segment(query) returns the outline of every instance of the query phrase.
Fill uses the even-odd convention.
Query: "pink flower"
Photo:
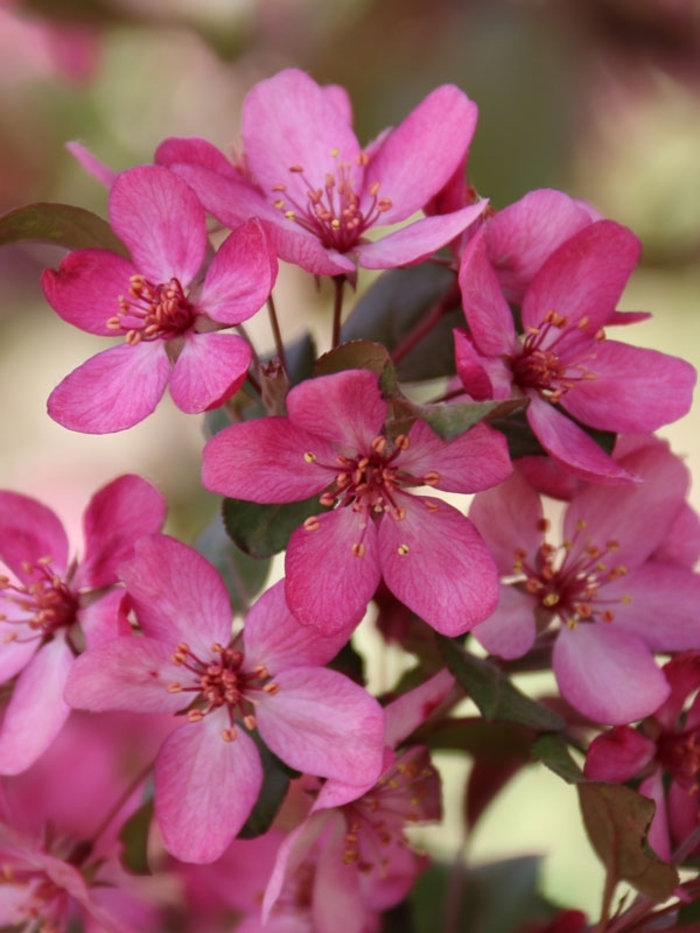
[[[337,506],[331,511],[309,518],[292,534],[286,556],[286,596],[291,610],[300,621],[328,631],[346,630],[360,621],[382,577],[391,592],[442,634],[461,634],[485,618],[496,605],[497,582],[492,557],[470,522],[457,510],[440,499],[413,494],[413,489],[424,485],[462,494],[490,487],[509,474],[511,467],[503,437],[482,424],[448,444],[438,438],[425,423],[417,420],[408,433],[392,436],[386,426],[388,406],[381,396],[376,375],[366,370],[350,370],[301,383],[287,397],[288,418],[274,417],[230,426],[210,440],[204,450],[203,485],[216,492],[260,503],[280,503],[301,500],[321,492],[320,506]]]
[[[440,778],[430,762],[426,747],[414,746],[395,752],[447,697],[455,681],[445,669],[386,707],[385,762],[380,780],[359,787],[329,779],[320,790],[309,815],[281,844],[263,903],[263,919],[270,923],[288,908],[301,879],[307,879],[302,890],[317,933],[364,933],[373,915],[398,904],[406,895],[427,862],[412,850],[405,835],[405,826],[437,821],[441,818]]]
[[[200,287],[198,277],[208,245],[205,215],[194,194],[182,180],[160,166],[141,166],[118,175],[109,196],[110,223],[131,252],[131,260],[105,250],[88,249],[71,252],[56,270],[45,270],[42,282],[46,299],[63,319],[88,332],[102,336],[125,335],[125,343],[97,354],[64,379],[51,394],[47,406],[52,419],[73,430],[98,434],[124,430],[141,421],[154,410],[167,385],[178,408],[192,414],[218,406],[245,381],[251,358],[250,346],[237,335],[217,332],[251,317],[267,299],[276,275],[276,263],[259,223],[251,221],[233,232],[218,250]]]
[[[504,580],[497,611],[473,633],[489,652],[511,659],[527,654],[538,636],[549,642],[553,636],[543,631],[553,622],[560,622],[553,650],[553,670],[563,696],[580,712],[598,722],[616,724],[633,722],[655,711],[668,696],[669,686],[654,660],[652,652],[688,650],[700,646],[700,578],[683,565],[655,560],[654,553],[669,533],[683,507],[688,478],[684,465],[662,445],[645,445],[620,458],[619,465],[644,481],[623,487],[585,486],[574,494],[564,516],[563,543],[557,547],[544,538],[548,529],[539,496],[517,473],[501,486],[476,496],[469,514],[491,549]]]
[[[90,646],[117,635],[123,589],[114,589],[117,565],[130,555],[136,538],[159,531],[165,518],[165,500],[155,488],[136,475],[125,475],[109,484],[93,496],[84,514],[85,554],[81,562],[69,559],[68,542],[62,524],[52,511],[34,499],[10,492],[0,492],[0,557],[14,577],[0,577],[0,682],[7,682],[18,675],[0,730],[0,774],[16,774],[27,768],[46,750],[62,727],[70,710],[63,699],[64,685],[75,656],[85,642]]]
[[[165,740],[155,765],[155,810],[167,850],[184,861],[205,863],[217,859],[242,827],[259,795],[263,774],[258,752],[248,733],[256,728],[271,750],[293,768],[320,776],[349,779],[358,783],[375,779],[381,767],[384,715],[376,701],[347,678],[322,666],[336,654],[346,639],[323,637],[315,630],[299,626],[287,609],[280,584],[267,591],[249,613],[244,631],[232,642],[230,601],[217,570],[193,550],[169,537],[156,536],[139,541],[134,559],[120,570],[145,637],[122,637],[91,650],[76,661],[65,694],[70,705],[94,710],[131,709],[139,712],[185,714],[183,724]]]
[[[301,70],[289,69],[255,85],[243,104],[242,127],[245,170],[255,181],[250,184],[205,140],[166,140],[156,153],[156,161],[170,166],[190,183],[206,209],[224,224],[233,227],[252,216],[262,219],[279,257],[318,275],[353,275],[357,265],[372,269],[384,269],[419,261],[442,247],[479,217],[486,205],[486,201],[443,215],[424,218],[370,243],[365,234],[375,227],[403,222],[420,210],[439,191],[461,163],[473,136],[478,108],[455,85],[444,85],[436,89],[395,129],[386,132],[363,151],[352,129],[352,114],[346,92],[337,86],[321,87]]]
[[[604,339],[604,327],[621,321],[615,306],[637,260],[640,244],[630,231],[608,220],[589,224],[568,239],[551,254],[528,287],[522,306],[523,336],[516,334],[513,318],[487,254],[484,234],[476,235],[465,252],[460,271],[460,283],[470,335],[456,331],[457,368],[467,392],[475,398],[507,398],[513,393],[528,397],[527,420],[541,444],[553,458],[581,478],[601,483],[623,483],[632,480],[571,418],[595,429],[620,433],[647,433],[684,415],[690,407],[696,375],[693,367],[678,358]]]

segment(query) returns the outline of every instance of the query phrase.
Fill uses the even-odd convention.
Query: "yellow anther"
[[[580,531],[584,530],[587,526],[587,522],[583,519],[579,519],[576,524],[576,528]]]
[[[404,556],[409,553],[409,546],[403,542],[397,549],[397,553],[401,556]]]
[[[396,438],[395,445],[398,449],[403,450],[407,450],[410,446],[410,439],[408,435],[404,434],[399,434]]]
[[[288,210],[284,212],[284,216],[288,219],[293,220],[297,219],[296,218],[295,212],[292,210]]]
[[[547,607],[550,608],[558,604],[560,600],[560,596],[556,593],[551,592],[544,596],[542,600],[543,604]]]
[[[339,148],[337,147],[333,147],[330,151],[330,153],[333,158],[337,158],[339,154]]]
[[[366,551],[365,543],[353,543],[351,547],[351,551],[354,557],[363,557]]]
[[[312,463],[316,461],[317,457],[313,452],[308,451],[304,453],[304,460],[308,463]]]

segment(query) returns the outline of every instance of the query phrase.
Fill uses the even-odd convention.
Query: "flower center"
[[[5,641],[25,641],[38,637],[47,637],[63,626],[70,626],[75,620],[79,605],[77,597],[73,594],[68,585],[52,568],[53,559],[47,556],[39,559],[35,566],[25,562],[21,567],[25,573],[32,576],[31,581],[23,585],[12,583],[8,577],[0,575],[0,588],[5,606],[13,605],[18,607],[24,615],[18,619],[12,618],[8,619],[6,613],[0,614],[0,621],[7,622],[29,627],[30,632],[29,637],[20,637],[19,632],[11,632],[5,636]]]
[[[185,642],[178,644],[171,661],[183,667],[187,673],[182,681],[175,681],[167,686],[170,693],[195,693],[194,698],[188,709],[187,718],[190,722],[198,722],[211,712],[225,707],[230,723],[221,733],[224,740],[228,742],[234,741],[237,735],[235,723],[236,718],[240,719],[249,731],[256,727],[255,707],[257,703],[255,693],[261,691],[273,696],[280,691],[264,664],[247,671],[243,670],[244,655],[232,648],[225,648],[217,642],[211,646],[212,656],[208,659],[199,658]]]
[[[657,739],[657,756],[662,768],[670,773],[680,786],[693,795],[698,794],[698,778],[700,774],[700,730],[694,729],[688,731],[674,734],[664,733]]]
[[[319,238],[325,247],[345,253],[355,245],[365,230],[377,223],[381,214],[392,208],[392,202],[387,198],[378,198],[379,182],[366,184],[364,178],[359,193],[354,190],[352,163],[340,161],[338,149],[332,149],[331,154],[336,164],[336,171],[326,174],[323,186],[317,187],[306,177],[304,168],[299,165],[290,166],[289,171],[300,176],[307,187],[306,200],[299,201],[290,194],[286,184],[273,185],[274,206],[283,212],[285,216]],[[370,160],[366,153],[359,153],[355,161],[362,172]]]
[[[154,285],[142,275],[137,274],[130,277],[130,286],[128,296],[119,296],[119,312],[106,323],[109,329],[126,331],[126,342],[134,346],[142,340],[152,341],[157,339],[170,340],[181,335],[193,326],[196,315],[194,306],[189,302],[179,281],[173,277],[168,283]]]
[[[588,317],[582,317],[576,328],[570,328],[567,332],[568,318],[550,309],[539,326],[528,328],[519,353],[509,360],[516,384],[523,388],[535,390],[541,397],[554,404],[580,381],[594,379],[595,375],[585,365],[586,360],[592,358],[592,354],[565,362],[562,358],[562,341],[566,338],[568,354],[570,356],[576,337],[576,330],[585,331],[589,324]],[[602,330],[594,336],[600,342],[605,336]]]
[[[432,765],[426,747],[416,746],[405,750],[393,765],[365,795],[341,808],[347,821],[348,831],[345,837],[344,864],[353,865],[364,874],[378,867],[383,874],[391,862],[384,853],[391,845],[410,847],[404,831],[406,825],[438,820],[441,814],[439,775]]]
[[[544,541],[538,549],[533,564],[528,563],[525,549],[516,549],[513,571],[517,578],[512,582],[538,598],[540,605],[549,614],[556,615],[572,630],[577,623],[599,621],[611,623],[616,615],[611,607],[619,602],[630,603],[631,597],[626,593],[617,600],[604,600],[599,591],[605,584],[618,579],[628,573],[624,564],[617,564],[609,559],[619,547],[619,542],[611,540],[601,547],[593,543],[590,537],[581,538],[587,524],[580,520],[573,541],[565,541],[558,548]],[[548,520],[540,520],[538,530],[543,532],[549,529]]]

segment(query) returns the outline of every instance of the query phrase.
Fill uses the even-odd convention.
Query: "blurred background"
[[[644,241],[643,259],[622,302],[623,308],[652,310],[654,320],[628,330],[626,339],[700,362],[700,2],[691,0],[347,0],[0,0],[0,213],[32,201],[62,201],[105,214],[106,192],[65,152],[65,142],[78,139],[115,170],[151,161],[155,147],[166,136],[202,135],[228,152],[238,144],[240,104],[251,85],[288,65],[307,69],[319,83],[342,83],[354,100],[357,135],[362,143],[403,118],[435,85],[453,81],[478,103],[481,117],[469,159],[469,180],[498,209],[537,187],[555,187],[592,202],[603,214],[631,227]],[[124,434],[92,438],[67,432],[45,416],[45,399],[59,380],[105,344],[64,324],[43,301],[39,281],[42,268],[60,262],[61,250],[34,244],[0,247],[0,383],[3,443],[0,452],[0,486],[40,497],[76,529],[83,505],[95,489],[122,472],[137,471],[157,484],[171,501],[171,530],[190,542],[213,514],[217,503],[198,488],[202,437],[201,422],[179,412],[166,400],[151,418]],[[534,852],[545,853],[542,879],[545,892],[556,900],[596,912],[603,875],[584,840],[573,791],[554,776],[528,768],[482,822],[469,844],[468,861]],[[276,297],[285,339],[301,332],[311,316],[326,319],[328,293],[285,268]],[[697,412],[662,432],[698,474],[700,435]],[[452,858],[460,843],[459,828],[447,825],[430,842]],[[461,781],[451,777],[447,791],[451,820],[459,822]],[[264,320],[254,332],[263,350],[273,345]]]

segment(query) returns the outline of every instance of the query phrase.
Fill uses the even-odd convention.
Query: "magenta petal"
[[[291,537],[286,556],[286,598],[290,609],[300,622],[317,627],[325,634],[336,633],[360,622],[381,578],[375,525],[360,514],[348,507],[317,516],[318,527],[304,526],[296,530]]]
[[[68,560],[68,541],[62,524],[53,511],[33,498],[12,492],[0,491],[0,558],[22,582],[29,583],[34,576],[23,569],[24,562],[34,566],[40,558],[50,557],[54,568],[59,574],[66,571]]]
[[[447,669],[443,669],[417,687],[404,693],[385,707],[386,726],[385,733],[385,743],[392,748],[399,746],[440,706],[450,693],[455,683],[454,677]]]
[[[321,491],[333,481],[336,471],[325,466],[336,462],[337,451],[324,440],[315,435],[297,428],[287,418],[279,416],[233,425],[221,431],[206,443],[203,454],[202,484],[207,489],[228,496],[261,503],[282,503],[305,499]]]
[[[346,850],[348,826],[345,820],[333,820],[327,828],[321,843],[323,856],[318,860],[312,905],[314,930],[332,931],[336,933],[361,933],[374,927],[368,915],[368,908],[361,884],[361,875],[357,868],[348,870],[343,861],[343,855]]]
[[[513,574],[517,548],[523,550],[532,562],[542,541],[540,526],[543,516],[542,505],[538,494],[517,471],[502,484],[495,488],[478,494],[474,499],[469,511],[469,517],[482,535],[494,558],[501,575]]]
[[[463,306],[473,340],[478,350],[488,356],[499,357],[513,352],[515,348],[515,331],[512,315],[501,290],[499,282],[488,258],[483,232],[478,232],[471,240],[465,250],[461,261],[459,273],[459,283],[463,299]]]
[[[540,326],[547,311],[553,310],[567,318],[572,328],[584,317],[588,319],[587,331],[591,336],[606,323],[615,308],[639,257],[640,249],[639,241],[628,229],[607,219],[588,225],[567,240],[550,256],[530,286],[522,305],[522,319],[524,328]]]
[[[19,627],[15,624],[0,622],[0,641],[2,648],[0,655],[0,684],[4,684],[20,672],[28,663],[40,646],[40,638],[26,625]],[[11,607],[7,606],[0,602],[0,611],[6,614]]]
[[[207,864],[220,857],[243,825],[254,805],[262,784],[263,774],[258,751],[253,741],[240,729],[234,742],[226,742],[219,733],[230,725],[224,711],[209,714],[202,722],[186,724],[174,731],[165,741],[159,753],[155,768],[155,812],[167,850],[182,861]]]
[[[125,343],[101,352],[68,375],[50,394],[47,405],[50,417],[70,430],[91,434],[103,434],[121,431],[133,426],[153,412],[163,394],[170,375],[170,365],[161,341],[152,343],[142,342],[135,347]]]
[[[113,640],[124,635],[130,635],[131,627],[128,618],[128,609],[123,608],[126,597],[126,591],[121,587],[117,587],[84,608],[80,609],[77,614],[78,621],[85,637],[86,644],[89,649]]]
[[[653,800],[656,806],[646,840],[653,850],[661,859],[670,862],[672,855],[669,833],[669,825],[667,803],[667,791],[663,781],[661,771],[657,769],[648,777],[642,781],[638,789],[640,794]]]
[[[110,710],[131,710],[144,713],[177,713],[188,705],[191,697],[187,694],[169,692],[168,685],[181,680],[183,669],[172,662],[172,656],[175,645],[147,637],[123,636],[99,645],[80,655],[74,662],[65,690],[66,701],[73,707],[99,712]]]
[[[485,543],[472,523],[453,507],[440,500],[417,498],[406,504],[406,515],[401,521],[387,515],[381,520],[379,531],[379,551],[383,576],[388,587],[402,602],[442,634],[454,636],[468,631],[491,614],[496,606],[498,595],[498,580],[496,567]]]
[[[356,248],[360,266],[369,269],[386,269],[418,262],[430,256],[461,233],[483,214],[488,202],[483,201],[449,214],[427,217],[416,221],[371,243],[362,243]]]
[[[207,314],[215,321],[228,324],[237,324],[247,319],[260,309],[267,299],[273,287],[277,272],[276,256],[271,250],[261,224],[257,219],[252,219],[232,233],[219,248],[207,272],[201,295],[197,302],[197,308]]]
[[[119,333],[108,326],[108,321],[118,314],[120,308],[119,299],[129,293],[130,278],[136,271],[133,263],[123,257],[105,250],[93,249],[84,249],[71,252],[63,260],[57,270],[46,269],[42,276],[42,286],[46,300],[62,319],[86,332],[102,336],[114,336]]]
[[[700,517],[689,504],[684,503],[669,530],[667,538],[654,552],[653,559],[660,562],[674,564],[692,570],[700,556]]]
[[[117,579],[116,566],[130,556],[136,539],[147,534],[154,534],[160,531],[165,520],[167,506],[164,497],[154,486],[139,476],[128,474],[116,479],[97,492],[90,501],[83,517],[85,544],[85,556],[79,568],[77,582],[82,587],[98,588],[115,583]]]
[[[584,771],[587,779],[623,783],[637,776],[656,755],[656,743],[629,726],[621,725],[594,738],[588,749]]]
[[[107,188],[110,188],[118,174],[94,155],[90,150],[78,141],[70,141],[65,144],[65,147],[86,172]]]
[[[662,671],[658,668],[650,651],[639,638],[604,623],[581,623],[572,630],[564,626],[559,633],[553,652],[553,668],[562,696],[575,708],[596,722],[615,725],[632,723],[653,713],[668,697],[670,688]]]
[[[355,275],[357,271],[356,263],[336,250],[325,247],[316,235],[309,233],[299,225],[288,220],[278,211],[274,211],[276,216],[270,222],[264,214],[260,215],[264,222],[264,228],[271,246],[281,260],[299,266],[306,271],[314,275]]]
[[[377,375],[369,370],[352,369],[305,381],[292,389],[287,398],[287,407],[290,420],[295,426],[318,435],[324,439],[343,448],[353,455],[358,452],[367,453],[371,442],[383,427],[388,407],[380,394]],[[336,465],[335,457],[329,462]]]
[[[494,389],[482,359],[476,350],[470,338],[464,330],[456,329],[454,333],[456,369],[465,391],[475,400],[485,400],[494,397]]]
[[[170,379],[169,389],[174,402],[184,412],[194,414],[216,407],[233,395],[246,379],[252,358],[251,348],[244,339],[234,334],[216,333],[195,333],[191,331],[184,335],[184,345],[174,365]]]
[[[175,276],[186,289],[200,269],[207,247],[207,235],[204,211],[195,194],[183,180],[163,166],[144,165],[122,172],[112,185],[109,201],[109,213],[112,227],[128,248],[137,270],[155,284],[166,283]]]
[[[603,451],[581,428],[551,405],[537,397],[531,397],[530,404],[526,411],[526,417],[534,433],[542,445],[553,458],[564,465],[568,470],[580,478],[592,483],[619,485],[634,481],[635,477]]]
[[[538,604],[536,597],[520,591],[509,585],[500,585],[498,606],[492,615],[473,629],[473,635],[488,652],[507,659],[519,658],[526,654],[534,644],[536,635],[535,614]]]
[[[363,784],[378,779],[383,765],[385,716],[377,701],[362,688],[341,674],[324,668],[298,667],[275,673],[275,681],[280,691],[273,696],[264,695],[260,700],[256,716],[260,735],[273,752],[291,767],[305,773]]]
[[[71,710],[63,698],[65,683],[73,662],[73,656],[63,637],[58,636],[39,649],[19,677],[6,710],[0,733],[0,774],[18,774],[27,769],[50,745],[63,726]]]
[[[160,143],[155,152],[154,157],[155,164],[170,168],[179,163],[197,165],[215,172],[234,178],[240,178],[234,166],[224,154],[211,143],[203,138],[193,137],[170,137]]]
[[[263,663],[274,677],[276,672],[288,667],[314,665],[324,665],[336,655],[349,639],[351,632],[342,629],[331,635],[322,633],[313,626],[300,624],[289,610],[284,593],[285,582],[281,580],[264,592],[248,612],[243,635],[246,663],[252,668]]]
[[[267,886],[263,902],[263,918],[266,923],[270,912],[283,890],[285,879],[294,877],[298,869],[306,859],[310,851],[330,820],[337,822],[344,829],[346,825],[341,813],[313,814],[288,833],[279,846],[274,867]]]
[[[334,779],[329,779],[323,784],[313,805],[311,812],[313,814],[323,810],[341,807],[362,797],[374,787],[377,782],[376,779],[360,784],[351,784],[347,779],[343,781]],[[381,772],[382,776],[395,764],[396,758],[394,750],[385,744]]]
[[[369,185],[379,182],[379,196],[389,198],[393,205],[382,217],[382,222],[392,224],[403,220],[420,209],[446,184],[460,163],[471,141],[476,126],[478,107],[455,85],[443,85],[432,92],[392,131],[377,149],[366,170],[366,181]]]
[[[133,559],[120,567],[120,576],[127,588],[140,624],[146,634],[174,646],[182,640],[208,658],[212,642],[228,646],[232,630],[232,615],[229,597],[221,577],[214,567],[197,552],[178,541],[165,535],[142,537],[135,546]]]
[[[417,478],[429,473],[437,473],[439,478],[430,483],[443,490],[461,493],[474,493],[490,488],[506,479],[513,471],[505,439],[503,435],[483,423],[477,424],[451,442],[446,442],[439,438],[425,422],[417,420],[409,432],[410,447],[397,458],[397,465]]]
[[[614,341],[605,341],[599,346],[590,367],[596,378],[582,381],[562,401],[563,406],[577,419],[590,426],[619,433],[646,433],[677,420],[689,411],[697,375],[695,369],[684,360],[652,350],[639,348]]]

